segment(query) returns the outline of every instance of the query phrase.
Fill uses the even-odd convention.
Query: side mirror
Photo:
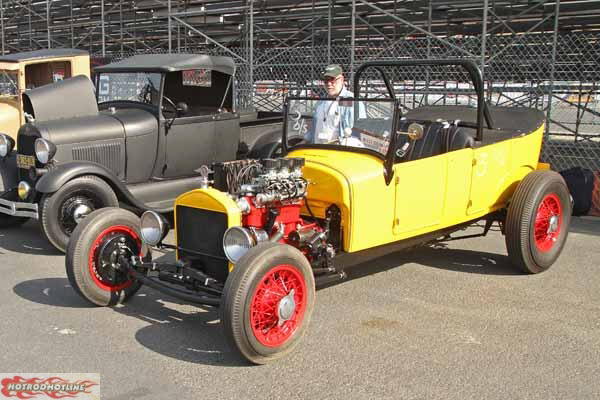
[[[178,116],[182,116],[187,114],[189,111],[189,106],[184,102],[179,102],[176,104]]]

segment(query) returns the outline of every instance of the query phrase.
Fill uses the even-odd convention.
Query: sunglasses
[[[323,79],[323,82],[326,84],[331,84],[343,78],[343,76],[341,75],[339,76],[334,78],[328,77]]]

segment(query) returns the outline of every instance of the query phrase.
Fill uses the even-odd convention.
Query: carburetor
[[[261,161],[262,171],[255,176],[250,183],[241,185],[240,195],[245,196],[254,196],[254,202],[257,207],[268,205],[277,202],[287,202],[304,198],[306,194],[307,186],[307,182],[302,175],[302,169],[304,162],[304,158],[279,158],[277,159],[265,159]]]

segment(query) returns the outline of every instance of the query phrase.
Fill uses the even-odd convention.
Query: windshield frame
[[[127,71],[104,71],[95,74],[94,83],[95,81],[95,89],[96,101],[99,106],[104,105],[129,103],[130,104],[137,104],[142,105],[146,107],[156,107],[157,110],[160,110],[162,106],[162,95],[164,87],[165,76],[165,72],[149,71],[139,71],[133,72]],[[144,103],[140,101],[120,99],[121,100],[111,100],[99,102],[100,90],[99,83],[101,75],[114,74],[131,74],[133,73],[156,74],[160,74],[160,82],[158,87],[158,91],[159,99],[158,104]]]
[[[343,97],[334,98],[328,97],[312,97],[290,96],[285,99],[283,114],[284,118],[283,125],[282,145],[284,153],[296,148],[315,148],[324,149],[341,150],[373,155],[385,161],[390,151],[395,134],[390,134],[390,145],[387,150],[386,154],[381,153],[366,147],[363,148],[336,144],[324,143],[305,143],[299,144],[289,147],[287,142],[288,136],[288,126],[287,126],[289,111],[289,105],[291,101],[352,101],[355,108],[358,107],[359,102],[378,102],[389,103],[393,105],[393,112],[391,116],[392,120],[392,132],[396,132],[398,104],[398,99],[380,98],[365,98]]]
[[[0,91],[0,98],[8,99],[12,98],[19,97],[20,92],[19,75],[19,70],[1,69],[0,70],[0,75],[15,75],[15,78],[14,83],[15,81],[16,94],[12,95],[13,94],[2,94]]]

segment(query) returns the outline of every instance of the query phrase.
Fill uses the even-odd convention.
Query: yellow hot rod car
[[[485,220],[484,236],[494,222],[499,224],[505,236],[509,259],[526,273],[538,273],[550,267],[558,257],[567,237],[571,212],[570,196],[562,177],[538,162],[544,129],[544,115],[537,110],[487,106],[481,74],[473,62],[462,59],[366,63],[355,72],[354,99],[287,98],[282,143],[283,158],[225,162],[204,170],[202,187],[184,194],[176,200],[174,217],[175,245],[163,243],[170,223],[150,210],[140,217],[121,209],[97,210],[77,226],[67,250],[66,271],[74,289],[93,304],[105,306],[125,301],[144,284],[192,303],[220,307],[221,323],[228,341],[251,363],[267,363],[291,351],[307,329],[315,301],[315,285],[344,277],[344,269],[358,259],[357,255],[379,254],[450,236],[474,222]],[[451,65],[466,70],[477,97],[477,107],[455,105],[423,106],[402,114],[402,104],[383,68],[406,66]],[[313,110],[325,101],[331,113],[345,120],[335,140],[320,140]],[[387,98],[361,97],[360,77],[379,72],[389,92]],[[177,263],[152,262],[148,247],[174,248]]]

